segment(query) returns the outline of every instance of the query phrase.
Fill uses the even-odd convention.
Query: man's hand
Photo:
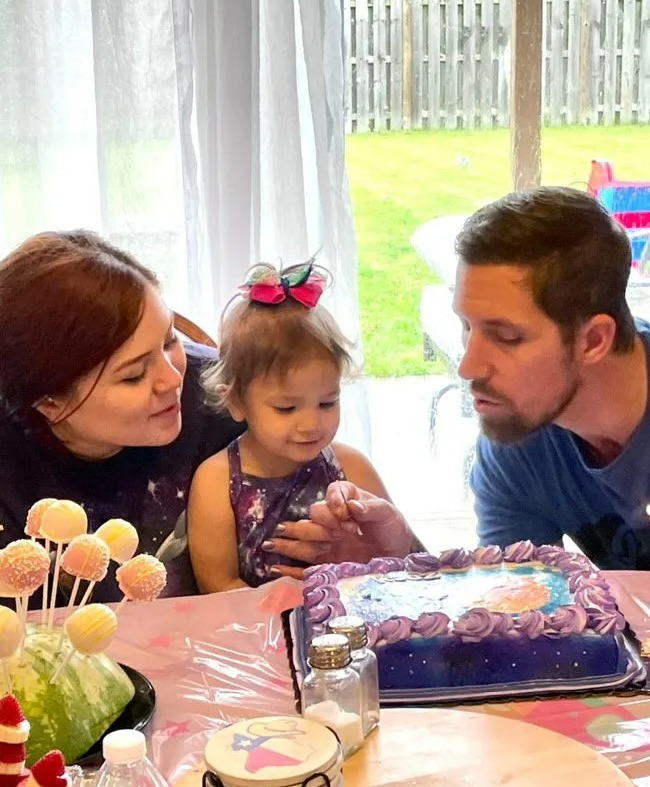
[[[365,562],[376,556],[404,556],[411,550],[415,541],[412,533],[401,514],[390,501],[376,496],[346,481],[336,481],[328,487],[324,501],[317,502],[310,507],[310,519],[293,522],[285,522],[277,527],[275,537],[264,545],[268,550],[306,563],[340,562],[344,561]],[[272,569],[276,573],[302,579],[303,568],[278,565]]]

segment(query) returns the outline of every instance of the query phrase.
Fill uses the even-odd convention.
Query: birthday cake
[[[166,585],[166,570],[157,558],[146,554],[135,555],[139,541],[136,529],[125,520],[113,519],[105,523],[93,534],[87,534],[88,522],[83,508],[72,501],[47,499],[36,503],[29,512],[25,532],[30,538],[15,540],[0,550],[0,597],[13,598],[17,611],[0,605],[0,696],[14,694],[30,718],[31,730],[28,766],[51,749],[61,750],[68,762],[73,762],[86,753],[120,716],[135,695],[135,688],[125,671],[104,652],[116,634],[119,609],[124,602],[154,600]],[[115,610],[103,604],[88,602],[95,584],[105,579],[111,561],[117,563],[115,575],[124,597]],[[70,603],[65,610],[55,610],[56,591],[60,572],[65,572],[72,585]],[[43,599],[40,612],[28,616],[30,597],[41,588]],[[88,583],[85,592],[79,601],[81,582]],[[52,567],[50,545],[57,546]]]
[[[375,558],[367,564],[349,563],[314,566],[305,572],[303,609],[309,637],[325,631],[329,620],[340,615],[358,615],[366,621],[370,643],[378,657],[381,690],[441,689],[535,682],[539,686],[546,681],[569,681],[626,673],[628,655],[620,634],[626,623],[606,582],[585,557],[553,546],[536,546],[526,540],[502,549],[495,546],[448,550],[437,556],[426,553],[411,554],[405,558]]]

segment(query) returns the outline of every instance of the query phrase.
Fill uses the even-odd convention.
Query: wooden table
[[[600,754],[565,736],[524,722],[460,710],[436,709],[383,709],[380,727],[369,736],[364,747],[344,764],[345,787],[466,787],[477,785],[481,787],[546,787],[553,784],[575,787],[622,787],[633,784],[620,770]],[[200,787],[201,767],[177,781],[175,787]]]

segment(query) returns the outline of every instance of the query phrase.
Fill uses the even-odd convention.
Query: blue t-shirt
[[[565,533],[602,569],[650,569],[650,396],[644,417],[619,456],[606,467],[595,468],[590,466],[581,449],[585,445],[574,433],[555,425],[546,426],[516,444],[503,444],[491,441],[481,434],[478,441],[476,461],[471,473],[470,484],[474,493],[480,543],[504,546],[526,538],[539,545],[558,542]],[[646,357],[650,359],[650,324],[637,320],[637,329],[646,349]]]
[[[156,553],[170,534],[186,506],[190,482],[198,465],[208,457],[223,449],[243,431],[243,425],[236,423],[227,415],[209,409],[204,400],[200,377],[204,364],[216,359],[216,350],[189,343],[185,345],[187,357],[187,367],[181,399],[182,432],[173,443],[160,447],[126,448],[111,458],[95,462],[83,460],[69,453],[49,432],[31,432],[26,424],[8,415],[0,408],[0,524],[0,548],[17,538],[25,538],[24,529],[27,511],[36,500],[46,497],[71,499],[83,505],[89,519],[89,532],[93,532],[108,518],[122,518],[131,522],[138,530],[140,541],[138,552]],[[167,564],[168,582],[164,595],[184,595],[198,592],[186,550]],[[115,566],[112,562],[107,579],[95,586],[93,601],[117,601],[122,597],[115,580]],[[65,579],[59,583],[60,603],[64,603],[69,586]],[[39,607],[40,590],[29,604],[31,609]]]

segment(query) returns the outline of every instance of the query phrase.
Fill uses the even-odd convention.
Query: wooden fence
[[[510,48],[512,0],[344,0],[344,22],[346,85],[346,127],[348,132],[416,128],[466,128],[507,126],[509,122]],[[545,124],[605,124],[650,122],[650,0],[544,0],[543,116]]]

